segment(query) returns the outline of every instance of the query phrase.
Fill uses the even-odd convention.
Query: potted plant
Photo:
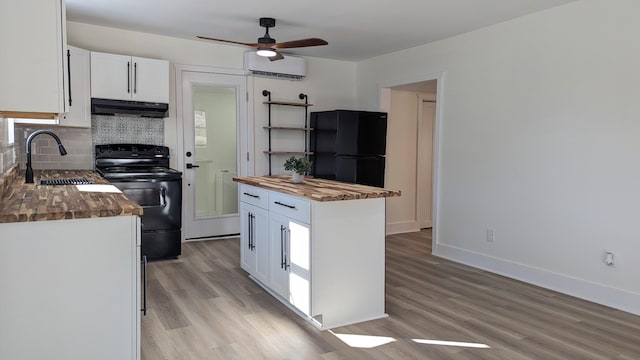
[[[297,158],[293,156],[286,160],[284,164],[284,169],[292,172],[292,181],[295,183],[302,183],[305,174],[311,170],[311,162],[305,157]]]

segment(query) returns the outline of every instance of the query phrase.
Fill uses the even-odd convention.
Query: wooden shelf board
[[[313,106],[313,104],[308,104],[296,102],[278,101],[264,101],[263,104],[281,105],[294,106],[306,107]]]
[[[291,130],[308,131],[312,131],[315,129],[311,128],[297,127],[277,126],[263,126],[264,129],[286,130]]]

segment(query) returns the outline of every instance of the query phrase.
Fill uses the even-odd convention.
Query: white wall
[[[73,22],[67,22],[68,44],[93,51],[108,52],[169,60],[173,64],[205,66],[238,70],[243,68],[243,53],[249,49],[244,47],[219,44],[214,42],[198,40],[188,40]],[[262,103],[264,97],[260,94],[264,88],[272,91],[274,100],[296,100],[299,92],[309,94],[309,101],[315,104],[309,111],[342,108],[353,109],[356,101],[355,87],[356,63],[315,58],[307,58],[307,78],[302,81],[295,81],[259,78],[249,81],[248,91],[254,100],[252,108],[248,111],[250,120],[255,119],[254,140],[255,175],[263,175],[267,173],[266,156],[261,152],[267,148],[267,132],[261,127],[267,124],[267,108]],[[169,118],[165,119],[165,145],[170,147],[172,152],[172,166],[176,166],[176,160],[177,138],[176,126],[180,126],[180,119],[176,116],[175,95],[175,74],[171,75],[170,82],[170,107]],[[291,141],[292,134],[284,134],[283,142]]]
[[[637,225],[640,200],[640,107],[640,42],[636,39],[640,33],[640,2],[636,0],[583,0],[438,42],[366,60],[358,64],[358,105],[363,108],[377,109],[379,85],[444,72],[439,97],[440,106],[437,182],[436,254],[615,307],[640,314],[640,229]],[[604,249],[615,253],[616,267],[608,267],[600,260]],[[485,241],[487,228],[495,229],[497,239],[493,243]]]
[[[255,130],[254,136],[256,163],[255,175],[268,175],[267,155],[262,152],[268,148],[268,131],[262,128],[268,124],[268,106],[261,103],[268,99],[261,94],[264,89],[271,91],[272,100],[304,102],[297,97],[301,93],[308,94],[308,102],[314,105],[308,108],[309,112],[339,109],[355,109],[356,96],[355,89],[356,63],[313,58],[307,58],[307,77],[302,81],[275,80],[257,77],[253,78],[253,87]],[[304,109],[299,107],[292,107],[272,106],[272,125],[302,126],[304,121]],[[304,150],[304,138],[302,133],[295,131],[272,131],[272,148],[276,150]],[[275,156],[273,160],[272,174],[279,174],[286,173],[282,167],[286,156]]]

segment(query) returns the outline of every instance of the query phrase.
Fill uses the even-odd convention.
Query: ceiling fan
[[[329,43],[323,39],[315,38],[308,38],[277,43],[276,40],[269,35],[269,28],[275,27],[276,21],[274,18],[268,18],[264,17],[259,19],[260,26],[265,28],[266,31],[263,37],[258,38],[257,43],[247,43],[229,40],[213,38],[205,36],[197,36],[198,38],[208,40],[223,42],[248,46],[257,49],[257,54],[264,57],[268,57],[272,61],[284,59],[284,56],[277,50],[285,49],[307,47],[327,45]]]

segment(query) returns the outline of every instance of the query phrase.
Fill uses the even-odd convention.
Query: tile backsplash
[[[164,123],[163,119],[135,117],[92,115],[92,133],[93,145],[116,143],[134,143],[160,145],[164,145]]]
[[[60,155],[56,141],[51,136],[44,134],[39,135],[32,140],[32,165],[34,169],[68,169],[72,170],[89,169],[93,169],[91,129],[83,128],[62,127],[53,125],[41,126],[43,125],[21,124],[15,124],[15,146],[18,153],[17,161],[23,170],[26,166],[26,139],[34,130],[45,129],[53,131],[60,139],[68,154],[64,156]]]
[[[66,156],[60,156],[57,145],[52,137],[44,134],[36,137],[32,143],[32,164],[34,169],[94,169],[94,151],[95,145],[113,143],[136,143],[160,145],[164,145],[164,121],[160,119],[133,117],[92,115],[91,128],[82,128],[64,127],[51,125],[15,124],[15,143],[9,146],[0,140],[0,152],[2,156],[0,163],[0,169],[4,174],[16,161],[23,170],[26,166],[26,139],[31,132],[40,129],[48,129],[57,134],[68,153]],[[6,128],[6,124],[0,122],[0,129]]]

